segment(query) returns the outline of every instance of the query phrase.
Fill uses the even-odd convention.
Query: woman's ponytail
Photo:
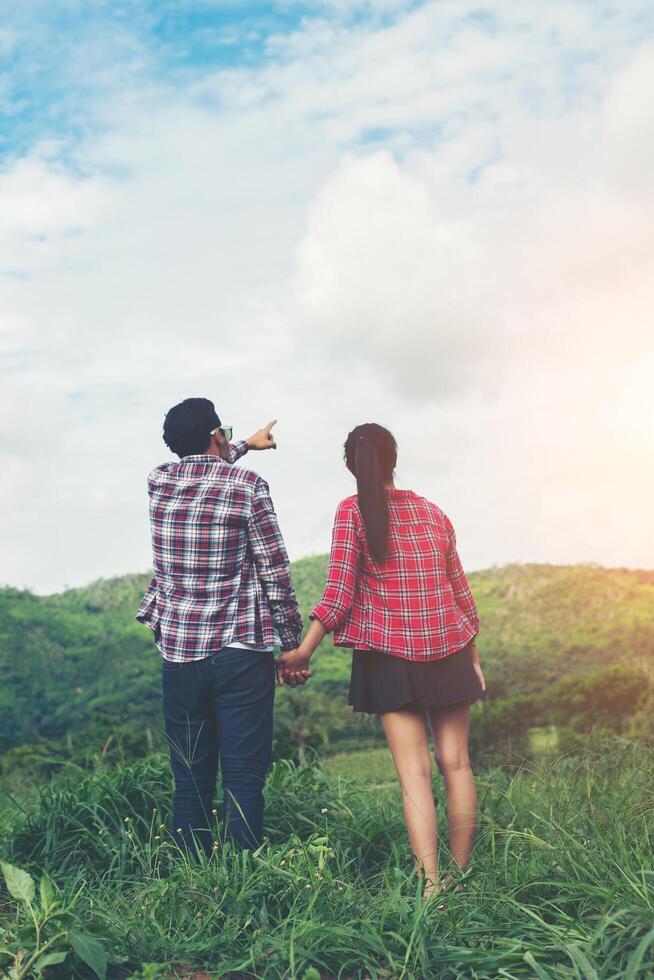
[[[389,511],[386,485],[392,476],[396,462],[397,453],[395,440],[389,431],[374,423],[368,423],[356,427],[349,435],[345,444],[345,457],[348,468],[356,477],[359,506],[365,527],[368,549],[372,557],[378,562],[386,561],[388,550]]]

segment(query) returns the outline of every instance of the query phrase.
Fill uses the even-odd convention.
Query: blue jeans
[[[194,852],[194,837],[208,855],[211,851],[215,820],[212,810],[219,761],[222,775],[225,830],[241,848],[254,848],[260,843],[263,823],[263,790],[271,759],[275,671],[273,654],[226,647],[218,653],[198,661],[176,664],[164,660],[162,669],[163,703],[166,733],[169,742],[175,787],[173,811],[173,832],[182,847]]]

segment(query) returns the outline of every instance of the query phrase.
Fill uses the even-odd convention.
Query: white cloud
[[[2,330],[6,368],[0,398],[3,556],[0,579],[47,589],[148,565],[143,474],[161,458],[160,426],[164,409],[186,395],[208,393],[241,434],[270,415],[280,416],[280,451],[254,460],[271,482],[293,556],[326,548],[335,501],[352,487],[340,463],[340,446],[349,427],[374,416],[398,430],[401,479],[437,499],[456,519],[464,557],[473,567],[512,559],[650,564],[651,517],[644,488],[651,480],[650,393],[646,384],[651,316],[652,198],[651,53],[642,42],[639,4],[552,3],[546,12],[514,2],[483,2],[475,19],[463,0],[448,0],[397,13],[386,26],[311,19],[292,35],[270,41],[267,61],[255,68],[214,72],[178,88],[120,80],[120,64],[104,79],[97,134],[78,146],[67,168],[51,147],[42,147],[6,167],[0,178],[0,207],[8,217],[0,234]],[[121,41],[131,60],[139,45]]]
[[[307,232],[297,249],[297,320],[302,330],[330,347],[338,361],[344,354],[373,364],[407,396],[439,400],[449,397],[469,379],[472,358],[482,357],[490,319],[483,312],[491,308],[496,298],[493,283],[484,272],[486,242],[475,235],[475,226],[440,219],[439,208],[423,181],[402,170],[388,152],[381,151],[360,159],[346,158],[319,193],[310,210]]]
[[[29,157],[18,160],[10,169],[0,173],[0,211],[2,218],[0,229],[0,267],[4,273],[30,273],[47,266],[49,261],[60,262],[67,246],[67,240],[97,226],[102,219],[104,202],[103,183],[100,179],[81,179],[68,173],[39,150]]]

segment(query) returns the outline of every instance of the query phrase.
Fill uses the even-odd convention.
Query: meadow
[[[375,765],[351,755],[345,777],[342,757],[333,765],[275,763],[268,786],[268,839],[257,852],[240,856],[220,847],[202,867],[180,859],[169,822],[170,787],[166,759],[157,758],[65,776],[41,787],[27,811],[5,826],[5,858],[15,867],[30,869],[36,881],[35,897],[6,903],[3,912],[5,976],[76,977],[288,977],[315,980],[319,977],[630,978],[651,975],[654,968],[654,864],[652,860],[654,753],[637,743],[613,739],[548,763],[496,768],[480,775],[481,824],[472,870],[443,900],[422,901],[405,842],[398,791],[380,757]]]
[[[279,692],[275,763],[267,787],[266,839],[259,851],[239,856],[219,839],[220,803],[216,804],[216,849],[200,867],[179,854],[170,820],[171,778],[160,730],[156,655],[144,630],[130,620],[144,577],[128,577],[45,599],[8,589],[1,592],[3,684],[0,827],[0,977],[147,979],[160,977],[381,978],[634,978],[654,975],[654,741],[651,730],[654,639],[654,575],[582,567],[514,566],[472,576],[484,628],[480,643],[492,696],[473,713],[472,741],[482,813],[472,867],[442,899],[423,902],[403,827],[399,790],[375,721],[355,721],[344,708],[348,655],[328,649],[318,654],[315,676],[305,690]],[[294,574],[304,609],[318,593],[324,558],[295,563]],[[445,826],[440,778],[435,777],[441,823]],[[448,865],[446,835],[442,845],[443,867]]]

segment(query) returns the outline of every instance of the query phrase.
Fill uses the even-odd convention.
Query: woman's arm
[[[480,683],[482,691],[486,691],[486,684],[477,649],[476,640],[474,640],[468,645],[471,653],[473,668]]]
[[[356,528],[352,503],[350,499],[340,502],[336,512],[333,528],[330,556],[325,589],[320,602],[314,607],[310,618],[319,620],[328,632],[333,631],[348,617],[353,604],[357,584],[361,554],[361,550]]]
[[[343,501],[337,508],[332,535],[332,541],[326,586],[321,601],[315,606],[311,615],[312,624],[298,649],[281,655],[277,662],[279,684],[288,683],[292,686],[304,682],[295,674],[307,673],[309,660],[326,634],[332,631],[349,615],[355,594],[360,556],[360,548],[350,501]]]
[[[447,576],[451,585],[455,601],[474,629],[475,633],[479,633],[479,621],[477,608],[458,554],[454,528],[448,517],[444,517],[448,535],[449,545],[447,556]]]

